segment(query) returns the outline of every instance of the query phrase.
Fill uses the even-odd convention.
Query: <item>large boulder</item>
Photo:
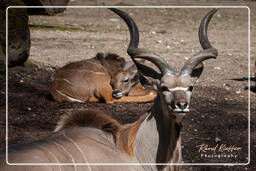
[[[66,6],[70,0],[0,0],[0,67],[3,67],[5,65],[6,33],[6,8],[9,6],[42,6],[41,10],[37,8],[33,9],[29,8],[28,9],[22,8],[12,8],[8,9],[8,66],[10,67],[14,66],[21,65],[26,61],[29,55],[30,49],[30,33],[28,23],[28,15],[33,14],[41,14],[54,15],[65,10],[65,8],[43,8],[43,6]]]
[[[68,4],[69,0],[23,0],[26,5],[29,6],[66,6]],[[29,16],[31,14],[35,15],[39,14],[39,15],[43,14],[50,15],[54,15],[58,13],[62,12],[67,8],[41,8],[37,9],[29,8],[28,11]]]
[[[26,9],[18,8],[14,9],[10,8],[12,9],[8,9],[8,66],[14,66],[22,64],[26,61],[29,55],[30,45],[30,33],[28,25],[28,17]],[[6,11],[5,11],[7,7],[13,5],[20,6],[25,5],[23,1],[19,0],[1,0],[0,3],[0,50],[3,52],[0,52],[0,65],[6,64],[5,63],[5,59],[6,39]]]

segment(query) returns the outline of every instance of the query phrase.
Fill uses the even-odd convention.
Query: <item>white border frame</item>
[[[90,165],[94,166],[99,165],[196,165],[225,166],[244,165],[248,165],[250,162],[250,57],[251,59],[250,52],[251,41],[250,38],[250,8],[247,6],[42,6],[9,6],[6,10],[6,163],[9,165],[34,165],[32,166],[40,165],[38,166],[47,165],[85,165],[89,166]],[[248,11],[248,162],[246,163],[9,163],[8,160],[8,10],[11,8],[90,8],[88,9],[95,8],[149,8],[246,8]]]

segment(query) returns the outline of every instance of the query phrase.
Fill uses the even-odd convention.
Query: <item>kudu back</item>
[[[53,163],[71,163],[71,166],[43,166],[39,169],[46,170],[60,170],[65,171],[69,170],[98,171],[106,171],[110,170],[115,171],[123,169],[125,170],[164,171],[176,171],[182,169],[177,165],[167,165],[169,164],[182,163],[180,134],[182,125],[181,122],[184,117],[189,111],[190,97],[197,78],[201,75],[203,68],[202,61],[217,57],[217,50],[208,42],[207,31],[208,25],[212,17],[217,10],[213,8],[202,20],[199,29],[199,39],[203,50],[188,59],[178,74],[174,71],[168,63],[160,56],[133,46],[129,46],[128,53],[134,61],[139,71],[148,77],[157,78],[157,95],[150,110],[133,123],[125,125],[121,125],[115,120],[104,113],[93,110],[75,111],[61,117],[56,128],[56,134],[46,139],[32,143],[25,146],[19,146],[9,149],[9,162],[34,162],[38,163],[42,162]],[[136,163],[140,165],[132,165],[122,166],[74,165],[73,163]],[[161,71],[159,73],[135,60],[142,58],[151,62]],[[136,26],[130,18],[131,32],[131,40],[138,44],[138,37],[134,36],[134,32],[138,32]],[[121,17],[127,17],[127,14],[117,9],[110,9]],[[3,165],[0,170],[5,170],[14,171],[16,166],[11,166]],[[39,170],[32,166],[24,166],[20,171],[23,169]],[[155,163],[158,165],[142,165],[142,163]]]
[[[148,89],[142,87],[139,81],[140,77],[142,77],[138,72],[136,66],[130,62],[126,62],[124,58],[116,54],[112,53],[105,54],[103,53],[99,53],[94,57],[89,59],[73,62],[68,64],[61,68],[57,70],[53,76],[53,81],[51,82],[50,89],[51,94],[54,100],[61,102],[104,102],[108,103],[119,102],[148,102],[153,101],[156,95],[156,91],[152,89],[154,88]],[[128,20],[130,18],[123,18],[124,20]]]

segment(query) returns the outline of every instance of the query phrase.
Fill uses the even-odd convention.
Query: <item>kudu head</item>
[[[158,96],[161,100],[162,105],[164,105],[166,110],[172,115],[176,117],[181,117],[185,116],[186,112],[189,112],[189,104],[192,91],[196,81],[200,76],[203,70],[203,64],[202,62],[208,59],[216,58],[218,54],[216,49],[211,45],[208,39],[207,32],[208,25],[212,17],[217,10],[218,9],[212,9],[202,20],[199,29],[199,40],[203,50],[194,55],[186,61],[180,72],[176,73],[168,63],[160,56],[145,50],[138,49],[138,30],[134,22],[130,24],[130,33],[131,40],[130,44],[128,48],[128,53],[132,58],[138,69],[143,75],[151,77],[157,80],[156,82],[158,91]],[[143,59],[147,60],[151,62],[159,69],[160,73],[151,68],[136,61],[138,59]]]
[[[126,62],[124,58],[114,53],[109,53],[105,56],[103,53],[99,53],[96,55],[96,59],[100,61],[103,66],[107,69],[109,74],[111,77],[111,81],[110,83],[113,89],[113,91],[112,96],[117,99],[123,97],[121,96],[128,95],[128,94],[130,90],[135,84],[139,82],[138,73],[138,71],[136,67],[133,62]]]
[[[113,97],[118,98],[122,97],[124,95],[128,95],[129,92],[132,87],[139,82],[139,77],[137,69],[135,65],[134,65],[132,66],[131,66],[127,69],[123,70],[119,70],[114,73],[114,76],[111,81],[111,85],[113,88]]]
[[[105,60],[110,69],[109,69],[111,77],[111,85],[113,89],[113,91],[112,96],[117,99],[123,97],[121,96],[128,95],[128,94],[133,86],[139,82],[139,74],[136,66],[132,61],[130,62],[125,62],[125,59],[122,57],[120,57],[115,54],[108,54],[105,59]],[[139,32],[133,33],[133,28],[137,29],[137,27],[135,23],[131,17],[126,13],[120,10],[111,8],[110,10],[114,12],[120,16],[125,22],[128,25],[130,33],[133,37],[138,37]],[[128,49],[131,45],[137,48],[138,47],[138,43],[134,42],[133,38],[130,42],[129,45]],[[119,65],[115,65],[117,64],[119,60]],[[137,38],[136,41],[140,41]],[[141,60],[142,63],[145,60]]]

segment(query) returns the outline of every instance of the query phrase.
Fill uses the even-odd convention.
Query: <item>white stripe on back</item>
[[[65,94],[57,90],[56,89],[57,93],[58,93],[63,96],[68,98],[70,101],[75,102],[85,102],[78,99],[73,98],[69,96],[68,96]]]
[[[64,134],[63,134],[65,138],[69,140],[70,142],[74,144],[77,149],[79,150],[82,155],[85,162],[88,163],[89,163],[88,160],[85,155],[83,151],[78,144],[67,135],[66,135],[65,131]],[[89,170],[90,171],[92,171],[91,167],[89,166],[91,165],[87,165]]]

